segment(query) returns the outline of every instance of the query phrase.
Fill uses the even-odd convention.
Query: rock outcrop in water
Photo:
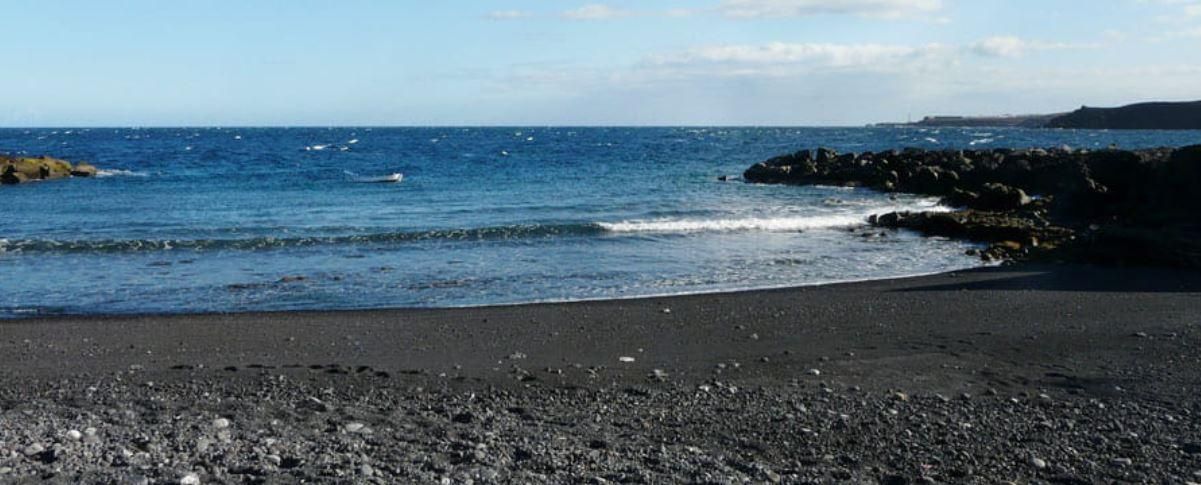
[[[876,153],[840,154],[828,149],[804,150],[754,165],[743,174],[747,181],[761,183],[858,185],[886,192],[903,192],[943,197],[946,203],[963,209],[948,213],[891,213],[872,218],[871,223],[882,227],[914,229],[926,234],[969,239],[992,244],[981,255],[987,259],[1065,259],[1085,261],[1201,267],[1201,170],[1201,144],[1177,149],[1115,150],[1028,149],[958,150],[928,151],[914,148]]]
[[[16,184],[30,181],[43,180],[71,177],[92,177],[97,175],[97,168],[87,163],[81,163],[73,165],[67,161],[46,156],[36,157],[11,157],[0,154],[0,184]]]

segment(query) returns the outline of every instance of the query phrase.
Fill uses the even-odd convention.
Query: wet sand
[[[1148,481],[1201,481],[1201,399],[1201,272],[1059,265],[1017,265],[914,278],[813,287],[645,299],[453,309],[113,317],[64,317],[0,322],[0,481],[20,479],[239,482],[343,481],[558,482],[599,481],[945,483]]]

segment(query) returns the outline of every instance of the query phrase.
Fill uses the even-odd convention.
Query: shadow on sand
[[[1088,266],[1074,265],[1022,265],[1009,267],[989,268],[959,272],[966,282],[909,287],[896,290],[904,292],[923,291],[970,291],[979,290],[1095,292],[1154,292],[1177,293],[1201,293],[1201,271],[1165,268]]]

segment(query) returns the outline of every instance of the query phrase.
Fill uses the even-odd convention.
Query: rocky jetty
[[[13,157],[0,155],[0,184],[17,184],[30,181],[43,180],[71,177],[92,177],[97,175],[97,169],[90,164],[82,162],[74,165],[67,161],[46,156],[36,157]]]
[[[867,187],[886,192],[903,192],[943,197],[945,203],[962,209],[947,213],[893,213],[874,217],[868,222],[881,227],[913,229],[926,234],[969,239],[992,244],[980,254],[987,259],[1043,259],[1201,267],[1201,196],[1201,144],[1177,149],[1121,150],[1024,149],[960,150],[931,151],[916,149],[840,154],[830,149],[804,150],[756,164],[743,173],[746,180],[754,183],[825,184]]]

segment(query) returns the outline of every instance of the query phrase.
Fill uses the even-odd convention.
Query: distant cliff
[[[1070,113],[1053,118],[1047,123],[1046,127],[1057,128],[1101,129],[1177,129],[1182,130],[1201,129],[1201,100],[1191,102],[1154,102],[1134,104],[1116,108],[1095,108],[1085,107]]]
[[[1187,102],[1152,102],[1135,104],[1114,108],[1096,108],[1084,107],[1069,113],[993,116],[928,116],[917,122],[901,123],[880,123],[872,126],[895,127],[1007,127],[1040,128],[1115,129],[1178,130],[1201,130],[1201,101]]]
[[[1000,116],[928,116],[917,122],[910,124],[914,126],[945,127],[1014,127],[1037,128],[1045,126],[1053,118],[1063,114],[1063,113],[1047,115],[1022,115]]]

